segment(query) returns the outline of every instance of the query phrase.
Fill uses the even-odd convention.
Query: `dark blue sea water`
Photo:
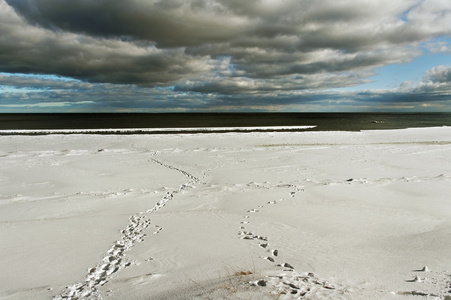
[[[308,131],[351,131],[389,129],[397,129],[417,127],[451,126],[451,113],[171,113],[167,114],[131,113],[120,113],[116,114],[104,113],[94,113],[90,114],[0,114],[0,130],[20,130],[24,129],[33,130],[60,129],[109,129],[146,128],[199,128],[222,127],[294,126],[315,125],[314,129],[304,129]]]

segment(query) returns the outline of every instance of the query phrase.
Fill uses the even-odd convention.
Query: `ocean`
[[[1,130],[34,130],[38,131],[47,130],[104,129],[129,129],[158,128],[169,129],[173,128],[252,127],[285,126],[317,126],[309,129],[294,129],[298,131],[352,131],[390,129],[397,129],[417,127],[451,126],[451,113],[166,113],[162,114],[142,113],[75,113],[71,114],[59,113],[47,114],[0,114],[0,134],[6,134]],[[164,133],[173,132],[169,130]]]

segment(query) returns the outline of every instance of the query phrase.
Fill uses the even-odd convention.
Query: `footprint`
[[[274,250],[269,250],[270,253],[274,256],[278,256],[278,250],[276,249],[272,249]]]
[[[295,284],[287,282],[284,282],[282,283],[290,287],[291,288],[298,290],[300,289],[300,287],[295,285]]]
[[[295,268],[288,263],[282,263],[284,264],[278,264],[277,266],[291,269],[295,270],[293,269]],[[313,273],[309,273],[309,275],[311,274]]]
[[[254,233],[247,231],[241,231],[237,234],[242,235],[252,236],[253,234]]]
[[[271,257],[262,257],[262,258],[267,260],[271,262],[275,262],[275,259]]]
[[[261,286],[263,287],[267,285],[267,281],[262,279],[263,280],[259,280],[250,282],[250,285],[253,286]]]
[[[163,228],[158,226],[159,225],[155,225],[155,227],[159,228],[152,234],[158,234],[162,229],[163,231]]]
[[[259,246],[263,248],[265,248],[270,244],[268,243],[259,243]]]

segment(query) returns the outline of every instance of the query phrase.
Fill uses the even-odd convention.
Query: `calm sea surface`
[[[25,129],[34,130],[57,129],[104,129],[143,128],[181,128],[238,127],[281,126],[294,126],[315,125],[318,127],[305,131],[352,131],[382,129],[397,129],[415,127],[451,126],[451,113],[178,113],[160,114],[122,113],[118,114],[102,113],[94,113],[92,114],[0,114],[0,130],[18,130]]]

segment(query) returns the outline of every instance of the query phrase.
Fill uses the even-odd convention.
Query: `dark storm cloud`
[[[252,79],[245,77],[229,77],[221,76],[213,78],[195,81],[188,81],[175,85],[174,90],[186,92],[191,91],[205,94],[214,93],[226,95],[233,95],[242,94],[248,96],[254,96],[257,90],[259,96],[270,93],[277,92],[304,91],[310,89],[320,88],[324,86],[331,88],[337,88],[365,82],[365,78],[361,78],[360,74],[348,73],[334,74],[323,73],[319,74],[312,74],[292,76],[290,78],[284,77],[269,80],[263,79]],[[295,85],[296,89],[292,89]]]
[[[367,0],[363,1],[309,0],[252,0],[247,1],[229,0],[147,0],[0,0],[0,71],[60,75],[97,83],[135,84],[143,86],[175,86],[177,91],[204,93],[262,95],[278,90],[282,91],[347,87],[364,82],[374,68],[390,64],[406,63],[422,53],[418,45],[435,37],[451,34],[451,5],[447,1],[427,0]]]
[[[281,36],[291,36],[300,38],[291,46],[299,50],[323,48],[344,49],[359,49],[379,43],[400,44],[406,42],[418,41],[433,34],[450,33],[446,28],[440,28],[439,24],[432,27],[419,23],[430,20],[441,23],[451,13],[432,1],[405,0],[394,3],[390,1],[315,1],[309,0],[297,1],[265,1],[195,0],[191,1],[171,0],[158,1],[116,0],[5,0],[9,4],[31,24],[54,29],[104,37],[127,37],[154,42],[160,47],[194,46],[222,42],[234,42],[242,40],[254,39],[253,46],[264,46],[265,39]],[[410,10],[411,22],[403,23],[398,17],[407,10]]]
[[[46,0],[16,0],[12,1],[8,0],[8,4],[12,6],[32,24],[45,27],[49,29],[57,29],[103,37],[130,37],[140,40],[152,41],[162,47],[174,47],[201,44],[205,42],[215,42],[228,39],[238,32],[239,26],[235,26],[225,11],[213,3],[206,1],[176,1],[172,0],[158,1],[139,1],[83,0],[64,1]]]
[[[205,72],[205,64],[201,58],[190,57],[185,55],[183,49],[159,49],[151,45],[145,47],[117,39],[110,39],[100,38],[57,30],[53,31],[34,26],[29,26],[4,2],[0,0],[0,71],[14,73],[54,74],[97,82],[126,83],[137,83],[145,85],[164,84],[178,80],[187,76],[195,76],[200,72]]]

